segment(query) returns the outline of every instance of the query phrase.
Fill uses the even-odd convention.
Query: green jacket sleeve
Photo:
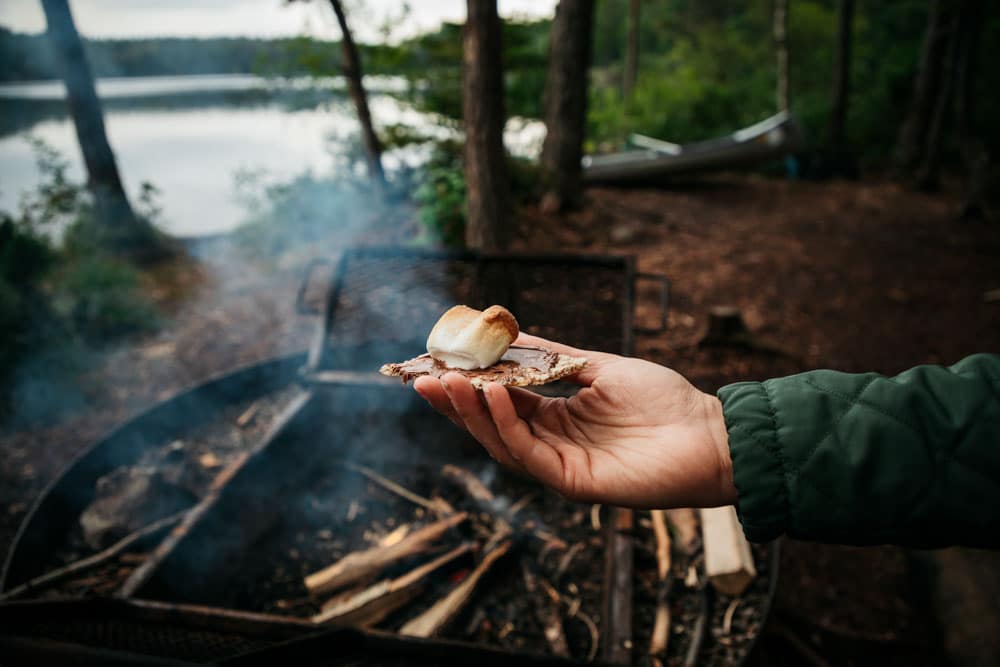
[[[1000,355],[973,355],[950,367],[919,366],[892,378],[874,374],[851,374],[820,370],[758,383],[746,382],[727,386],[718,391],[724,410],[738,498],[737,510],[749,540],[766,541],[783,534],[802,539],[850,544],[890,543],[922,547],[953,545],[1000,547]]]

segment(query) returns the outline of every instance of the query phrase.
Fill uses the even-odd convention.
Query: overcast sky
[[[89,37],[186,36],[276,36],[306,34],[334,39],[339,34],[329,3],[325,0],[287,4],[285,0],[70,0],[79,31]],[[436,27],[444,20],[463,21],[465,14],[465,0],[410,0],[408,18],[401,20],[404,2],[397,0],[345,0],[349,22],[358,39],[366,41],[380,40],[380,28],[388,23],[394,26],[393,38],[397,39]],[[18,32],[40,32],[46,28],[39,0],[0,0],[0,24]],[[552,16],[556,0],[499,0],[499,11],[504,18]]]

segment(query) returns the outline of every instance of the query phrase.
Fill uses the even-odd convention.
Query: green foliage
[[[79,367],[76,356],[83,345],[103,345],[118,336],[152,328],[157,324],[157,313],[142,290],[139,273],[133,266],[107,255],[87,240],[92,221],[90,198],[83,186],[68,179],[66,162],[56,151],[37,139],[31,139],[42,178],[35,190],[25,195],[18,214],[0,213],[0,382],[6,383],[23,367],[36,387],[44,380],[37,375]],[[148,208],[147,212],[155,212],[152,187],[146,187],[140,198]]]
[[[621,82],[627,9],[627,0],[607,0],[597,5],[588,133],[591,148],[615,149],[632,131],[678,142],[694,141],[726,133],[774,113],[776,72],[770,0],[753,0],[747,3],[728,3],[721,0],[671,0],[641,4],[639,81],[630,99],[622,99]],[[887,162],[908,106],[927,19],[927,0],[901,0],[890,3],[861,3],[856,6],[852,47],[851,94],[847,126],[853,151],[869,166]],[[826,0],[798,0],[790,4],[788,29],[792,110],[804,130],[807,152],[824,148],[832,98],[832,81],[837,35],[836,3]],[[994,11],[984,27],[977,105],[978,126],[984,130],[990,144],[997,147],[1000,131],[990,119],[1000,112],[1000,95],[990,88],[987,73],[991,35],[1000,38],[1000,17]]]
[[[420,242],[449,247],[463,247],[466,217],[465,199],[466,187],[460,157],[460,149],[454,145],[442,144],[436,147],[427,165],[421,171],[412,196],[417,208],[416,216],[422,231]]]
[[[89,255],[75,258],[54,275],[53,296],[56,312],[70,323],[72,329],[89,342],[101,342],[120,335],[155,329],[158,324],[158,314],[142,292],[138,272],[131,265],[107,256]]]

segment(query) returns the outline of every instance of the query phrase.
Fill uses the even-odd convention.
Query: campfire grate
[[[425,334],[445,309],[458,302],[481,308],[497,302],[515,311],[523,330],[585,348],[630,354],[637,281],[655,279],[661,289],[661,327],[666,323],[667,279],[637,273],[633,258],[571,255],[502,255],[377,248],[350,250],[340,256],[317,299],[315,273],[311,269],[299,295],[299,308],[320,314],[314,339],[298,379],[305,388],[214,493],[207,496],[136,571],[122,591],[131,610],[153,598],[179,615],[94,614],[79,606],[71,619],[39,618],[17,629],[23,635],[180,659],[214,660],[249,652],[310,633],[315,627],[306,621],[277,617],[272,610],[237,601],[232,607],[266,613],[223,611],[231,620],[221,624],[189,610],[230,602],[258,566],[272,572],[276,561],[263,547],[289,549],[299,534],[314,535],[317,527],[302,522],[300,509],[337,486],[329,501],[346,504],[353,489],[328,473],[335,459],[365,463],[413,486],[402,471],[455,462],[477,471],[486,458],[462,432],[442,428],[440,417],[398,382],[380,383],[373,371],[382,363],[423,352]],[[605,508],[600,540],[593,542],[605,555],[605,567],[591,578],[603,586],[605,600],[591,601],[600,616],[600,646],[604,660],[622,664],[634,657],[632,607],[633,571],[639,520],[628,511]],[[400,650],[453,651],[452,665],[481,648],[446,640],[422,641],[339,630],[329,635],[327,647],[348,650],[347,639],[365,637],[355,664],[383,664],[370,650],[397,642]],[[124,433],[144,434],[145,422],[137,420]],[[66,505],[64,517],[78,516],[79,508]],[[196,392],[185,405],[198,403]],[[342,380],[319,381],[321,375]]]
[[[660,331],[665,327],[669,284],[665,277],[636,272],[634,258],[596,255],[536,254],[499,254],[431,251],[391,248],[369,248],[346,251],[338,263],[321,307],[311,310],[323,314],[308,360],[311,369],[368,369],[387,360],[386,353],[421,352],[426,334],[445,310],[457,302],[481,309],[499,303],[513,311],[526,332],[584,348],[623,354],[632,352],[633,308],[637,281],[656,281],[661,291]],[[305,296],[311,270],[299,295],[300,310],[309,311]]]

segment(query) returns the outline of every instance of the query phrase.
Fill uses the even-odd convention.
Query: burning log
[[[351,553],[330,566],[305,578],[305,584],[310,593],[317,594],[331,591],[374,575],[389,565],[398,561],[426,550],[431,543],[450,529],[462,522],[468,517],[467,513],[461,512],[420,528],[394,544],[373,547],[369,549]]]
[[[653,630],[651,636],[649,650],[650,655],[656,656],[665,653],[668,645],[671,621],[669,603],[669,595],[673,579],[671,575],[671,543],[664,512],[660,510],[651,510],[652,523],[657,545],[656,552],[658,577],[660,582]]]
[[[544,586],[545,602],[535,606],[536,616],[543,629],[544,635],[553,654],[560,657],[570,657],[570,654],[560,611],[560,597],[557,591],[550,586]],[[542,586],[539,576],[535,574],[527,564],[523,563],[522,568],[526,589],[530,594],[537,594]]]
[[[339,626],[358,625],[371,625],[377,623],[417,595],[430,574],[475,548],[472,543],[465,543],[395,579],[382,581],[361,590],[343,599],[339,599],[311,619],[314,623],[321,624],[335,623]]]
[[[706,575],[716,590],[731,596],[739,596],[757,575],[750,546],[745,537],[733,506],[700,509],[703,538]]]
[[[495,562],[508,552],[512,543],[508,540],[485,555],[483,559],[466,578],[424,613],[409,621],[401,628],[400,634],[418,637],[430,637],[434,635],[450,622],[460,611],[471,596],[478,582]]]

